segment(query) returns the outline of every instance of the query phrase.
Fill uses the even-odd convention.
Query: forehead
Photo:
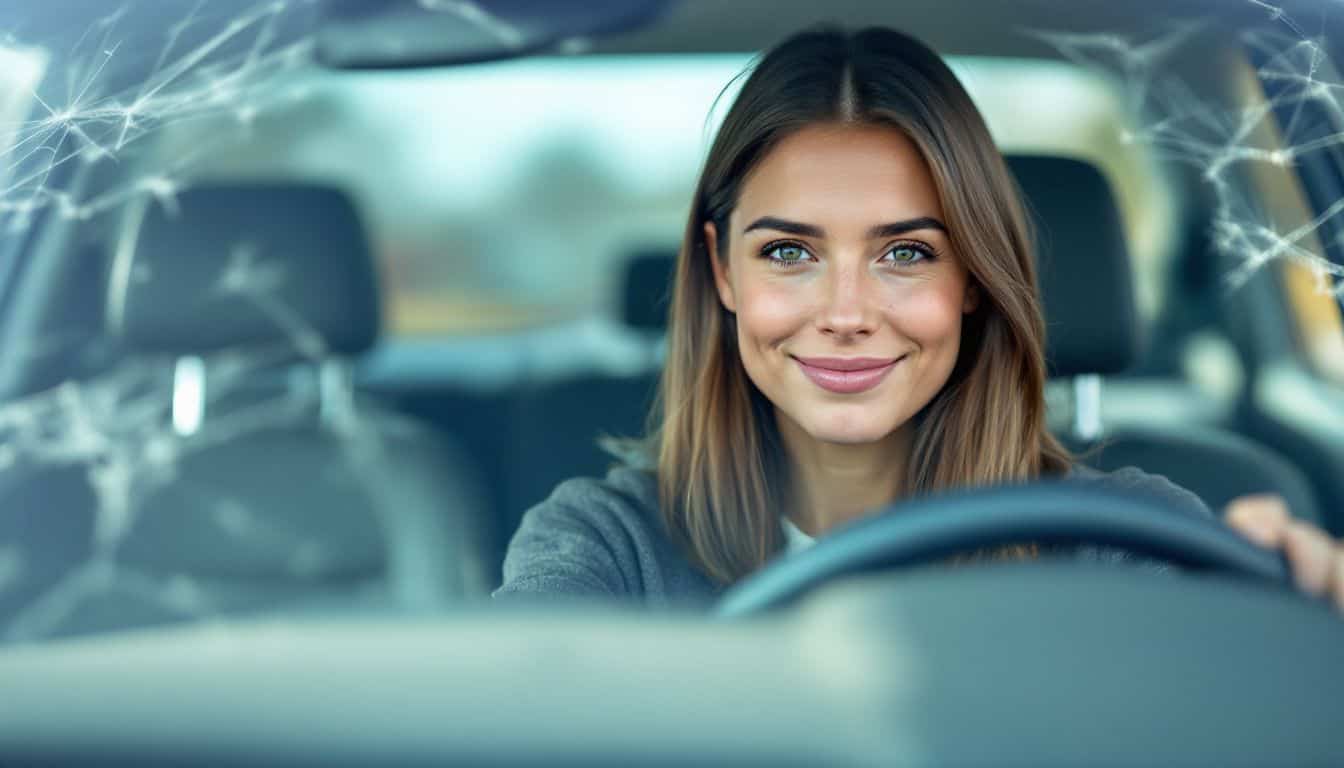
[[[917,147],[897,128],[877,125],[821,124],[807,127],[786,137],[762,158],[744,182],[734,215],[740,225],[762,215],[780,216],[840,231],[849,226],[864,229],[879,223],[924,216],[945,220],[932,174]]]

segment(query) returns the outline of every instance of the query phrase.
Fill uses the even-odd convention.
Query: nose
[[[872,306],[872,295],[871,277],[862,267],[846,265],[833,270],[826,281],[826,296],[817,318],[818,328],[822,333],[839,339],[868,337],[876,330],[878,314]]]

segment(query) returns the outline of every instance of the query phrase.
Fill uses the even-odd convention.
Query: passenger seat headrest
[[[667,328],[667,316],[676,260],[676,250],[650,249],[636,253],[626,262],[623,291],[623,318],[626,325],[639,330],[660,332]]]
[[[368,350],[378,338],[380,319],[379,291],[368,238],[351,199],[339,189],[316,185],[260,184],[194,186],[165,199],[149,201],[123,234],[114,259],[108,299],[109,328],[131,351],[179,356],[204,354],[227,348],[289,348],[302,357],[352,356]]]
[[[1051,377],[1120,373],[1138,359],[1140,340],[1129,253],[1121,217],[1109,183],[1096,166],[1081,160],[1049,156],[1010,156],[1007,161],[1023,192],[1029,215],[1033,219],[1038,255],[1037,268],[1047,328],[1047,361]]]

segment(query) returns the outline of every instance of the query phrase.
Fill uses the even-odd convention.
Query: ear
[[[972,280],[968,280],[963,301],[963,314],[970,314],[978,308],[980,300],[980,291],[978,285]]]
[[[734,295],[731,283],[728,265],[721,259],[718,250],[717,228],[713,222],[705,222],[704,227],[704,233],[706,248],[713,272],[715,284],[722,305],[730,312],[736,312]]]

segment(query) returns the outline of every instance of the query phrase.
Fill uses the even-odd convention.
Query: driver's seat
[[[1058,435],[1090,466],[1107,471],[1130,465],[1163,476],[1199,495],[1215,513],[1237,496],[1270,491],[1284,497],[1295,516],[1315,522],[1321,519],[1316,499],[1305,476],[1285,459],[1264,446],[1219,427],[1184,423],[1108,426],[1101,421],[1102,376],[1123,373],[1137,361],[1140,337],[1128,248],[1117,205],[1109,183],[1097,167],[1077,159],[1046,156],[1012,156],[1007,160],[1021,187],[1035,226],[1038,244],[1038,272],[1047,323],[1047,356],[1051,377],[1072,380],[1071,424]]]

